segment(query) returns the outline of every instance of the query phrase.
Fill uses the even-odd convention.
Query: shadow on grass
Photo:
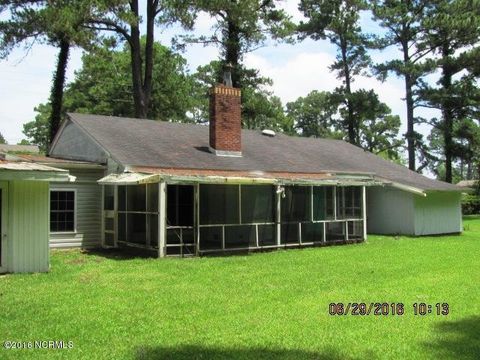
[[[195,359],[243,359],[247,360],[251,359],[258,360],[268,359],[289,360],[315,359],[322,360],[338,360],[342,359],[353,360],[354,358],[348,357],[341,355],[334,349],[325,351],[320,353],[300,350],[248,348],[219,348],[205,347],[194,345],[181,345],[178,347],[142,347],[137,349],[135,353],[135,359],[139,360],[162,359],[188,360]]]
[[[423,344],[430,350],[428,351],[434,354],[438,353],[438,358],[449,358],[462,360],[473,359],[480,359],[480,316],[474,316],[468,318],[456,321],[447,321],[437,324],[434,330],[437,338],[439,339],[431,343]]]
[[[137,248],[129,247],[120,247],[122,248],[108,249],[99,248],[89,249],[83,250],[82,252],[87,255],[94,255],[110,259],[119,260],[129,260],[139,258],[157,258],[158,256],[157,252],[155,251]]]

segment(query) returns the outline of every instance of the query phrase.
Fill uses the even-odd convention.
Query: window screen
[[[217,224],[239,224],[239,185],[220,185],[202,184],[200,187],[200,225]]]
[[[334,222],[330,223],[326,223],[326,241],[345,240],[345,223],[343,222]]]
[[[275,225],[258,225],[258,236],[259,246],[267,246],[276,245],[277,241],[276,240],[276,229]]]
[[[146,185],[129,185],[125,188],[127,188],[127,211],[140,211],[138,212],[146,211]]]
[[[75,208],[75,191],[50,191],[50,232],[71,232],[75,230],[74,226]]]
[[[200,250],[222,250],[222,245],[223,233],[222,227],[204,227],[200,229]]]
[[[241,211],[242,223],[263,223],[274,222],[274,200],[275,202],[274,188],[271,186],[262,185],[258,186],[254,185],[241,186]]]

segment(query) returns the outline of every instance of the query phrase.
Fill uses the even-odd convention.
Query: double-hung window
[[[52,190],[50,193],[50,232],[71,232],[75,231],[75,191],[71,190]]]

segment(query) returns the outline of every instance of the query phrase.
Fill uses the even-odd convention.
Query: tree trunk
[[[443,131],[444,139],[445,167],[445,181],[451,183],[453,180],[452,172],[453,152],[453,121],[454,119],[451,101],[449,97],[451,93],[451,89],[453,73],[449,60],[450,53],[449,44],[447,43],[443,46],[442,53],[442,59],[444,62],[442,68],[442,75],[441,82],[443,89],[444,98],[442,101],[442,112],[444,123]]]
[[[59,53],[51,91],[50,99],[52,108],[49,125],[49,143],[51,144],[60,126],[62,112],[63,98],[66,70],[69,56],[70,44],[69,40],[62,38],[59,45]]]
[[[132,75],[133,95],[135,116],[138,118],[146,118],[147,112],[144,95],[142,79],[143,67],[141,53],[140,32],[138,24],[139,19],[138,0],[134,0],[130,2],[131,12],[137,17],[138,21],[131,24],[131,38],[129,43],[131,50],[131,67]]]
[[[237,88],[241,87],[240,80],[240,74],[238,66],[240,57],[240,31],[238,27],[235,22],[230,19],[230,16],[227,12],[227,17],[228,21],[226,38],[225,49],[225,64],[230,64],[233,66],[232,73],[232,85]],[[220,74],[222,79],[223,79],[223,74]]]
[[[347,53],[347,43],[343,38],[341,41],[341,53],[345,76],[345,91],[347,110],[347,127],[348,141],[353,144],[358,145],[357,140],[357,135],[355,129],[356,126],[351,101],[351,80],[350,69],[348,64]]]
[[[406,132],[408,156],[409,169],[416,172],[416,162],[415,141],[414,118],[414,105],[412,89],[412,79],[410,74],[405,74],[406,105],[407,107],[407,134]]]

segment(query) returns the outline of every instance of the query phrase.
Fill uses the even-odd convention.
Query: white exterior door
[[[8,183],[4,181],[0,181],[0,273],[7,272],[7,244],[8,212]]]

